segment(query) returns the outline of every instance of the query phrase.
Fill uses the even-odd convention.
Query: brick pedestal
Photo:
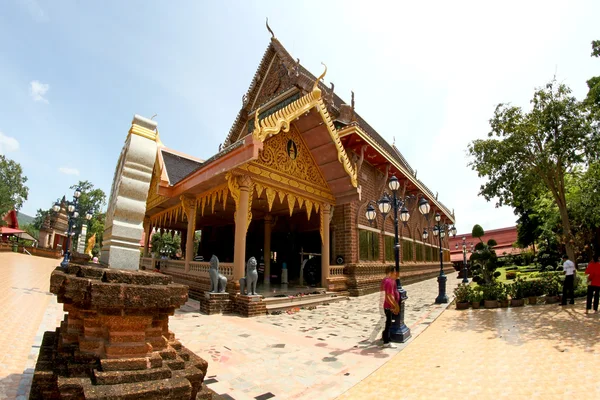
[[[142,398],[147,399],[211,399],[211,393],[202,383],[206,374],[208,363],[181,345],[168,328],[168,317],[187,300],[187,286],[172,283],[171,277],[161,274],[138,271],[128,271],[76,265],[69,267],[67,272],[57,269],[51,274],[50,291],[58,296],[58,301],[64,304],[64,310],[69,313],[56,332],[46,332],[40,351],[32,384],[30,399],[93,399],[97,400]]]
[[[241,295],[237,295],[235,298],[235,302],[236,310],[241,316],[246,317],[252,317],[266,314],[266,304],[263,300],[262,296],[258,295],[253,296]]]
[[[230,293],[215,293],[205,292],[203,297],[200,300],[200,310],[201,312],[209,315],[214,314],[218,314],[229,313],[233,312],[233,308],[234,302],[230,298]]]

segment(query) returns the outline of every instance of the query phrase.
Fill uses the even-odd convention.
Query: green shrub
[[[544,292],[544,285],[540,279],[532,279],[534,280],[524,281],[522,283],[523,297],[532,297],[541,296]]]
[[[509,295],[510,295],[512,299],[521,299],[525,297],[525,293],[526,281],[525,281],[520,277],[515,280],[515,282],[509,285],[506,286],[508,286],[507,291]]]
[[[467,284],[460,284],[454,289],[454,293],[456,300],[457,303],[468,302],[470,302],[471,295],[473,291],[473,289]]]
[[[560,273],[552,272],[545,272],[540,274],[545,295],[552,296],[556,296],[560,293],[562,288],[562,284],[561,280]]]
[[[469,302],[474,303],[476,303],[481,302],[482,298],[482,294],[481,289],[479,286],[475,286],[474,288],[471,288],[471,294],[470,292]]]
[[[516,265],[512,265],[507,267],[504,269],[507,271],[519,270],[519,267],[515,266]]]
[[[506,279],[508,280],[512,280],[516,278],[517,276],[517,271],[507,271],[506,274]]]
[[[500,283],[496,282],[488,285],[484,285],[480,287],[481,289],[483,300],[499,300],[506,296],[504,285]]]

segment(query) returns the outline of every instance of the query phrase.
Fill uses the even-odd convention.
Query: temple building
[[[60,210],[57,212],[50,211],[46,217],[40,229],[39,240],[39,247],[54,250],[60,251],[64,249],[67,242],[68,219],[67,212],[67,208],[68,204],[64,196],[63,197],[60,202]]]
[[[400,196],[413,195],[406,205],[410,213],[409,222],[399,226],[401,246],[401,276],[404,283],[437,275],[440,267],[438,241],[432,234],[426,241],[422,239],[423,229],[433,224],[433,218],[426,219],[418,212],[417,203],[420,197],[426,198],[431,206],[431,214],[440,213],[444,222],[454,223],[454,215],[419,178],[398,149],[389,143],[355,111],[354,97],[349,105],[321,81],[327,69],[318,79],[289,54],[273,35],[246,94],[240,110],[218,153],[205,160],[168,148],[157,135],[157,149],[144,220],[144,239],[145,253],[140,264],[148,269],[154,261],[147,250],[152,231],[171,232],[182,236],[183,259],[166,261],[161,271],[190,286],[190,292],[208,290],[208,261],[214,254],[220,259],[220,270],[229,280],[228,291],[235,291],[238,280],[245,275],[246,261],[254,256],[264,268],[260,284],[305,283],[312,277],[305,275],[311,259],[315,286],[356,296],[378,291],[386,266],[394,264],[394,224],[389,214],[384,222],[380,213],[371,225],[364,214],[370,201],[373,205],[388,190],[387,182],[392,175],[401,181]],[[452,270],[447,236],[442,244],[444,267]],[[195,253],[193,239],[196,230],[201,230],[201,243]],[[129,132],[145,135],[144,128],[134,124]]]

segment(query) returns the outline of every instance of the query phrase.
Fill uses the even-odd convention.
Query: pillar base
[[[230,293],[217,293],[205,292],[204,297],[200,298],[200,311],[208,315],[230,313],[233,311],[233,306],[234,302],[230,298]]]
[[[57,295],[67,314],[64,321],[56,331],[45,333],[33,378],[30,399],[111,399],[115,398],[182,399],[210,398],[212,393],[202,384],[209,364],[180,344],[168,329],[168,317],[187,300],[187,286],[172,283],[172,277],[161,274],[83,266],[70,265],[66,272],[57,268],[51,275],[50,291]]]
[[[235,304],[236,312],[245,317],[252,317],[262,315],[266,315],[267,311],[266,307],[266,303],[263,301],[263,297],[259,295],[252,295],[250,296],[241,294],[236,296],[235,300]]]
[[[405,288],[404,290],[401,286],[398,290],[400,297],[400,307],[399,314],[396,316],[392,315],[392,324],[390,328],[390,338],[392,342],[401,343],[405,342],[411,338],[411,332],[407,325],[406,325],[404,321],[405,311],[405,302],[408,297]]]
[[[446,294],[446,283],[447,279],[446,275],[442,273],[442,274],[438,276],[439,293],[436,299],[435,298],[435,303],[438,304],[448,303],[449,302],[449,298]]]

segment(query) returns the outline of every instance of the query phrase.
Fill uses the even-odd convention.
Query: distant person
[[[384,296],[383,306],[385,315],[385,326],[382,334],[383,346],[385,348],[397,348],[389,341],[391,340],[390,333],[392,318],[392,314],[396,315],[399,313],[400,309],[399,305],[400,297],[396,284],[397,275],[398,275],[393,266],[391,266],[386,269],[386,276],[383,280],[381,286],[381,291],[383,292]]]
[[[596,253],[593,257],[593,261],[590,262],[585,271],[586,276],[587,274],[588,286],[587,294],[586,311],[587,315],[592,307],[592,296],[593,298],[593,303],[594,313],[598,313],[598,308],[600,293],[600,262],[598,262],[598,256]]]
[[[561,305],[567,305],[567,296],[571,299],[569,304],[574,304],[574,282],[576,271],[576,269],[574,264],[569,258],[566,254],[562,256],[563,264],[563,270],[565,274],[565,279],[563,285],[563,290],[562,301]]]

